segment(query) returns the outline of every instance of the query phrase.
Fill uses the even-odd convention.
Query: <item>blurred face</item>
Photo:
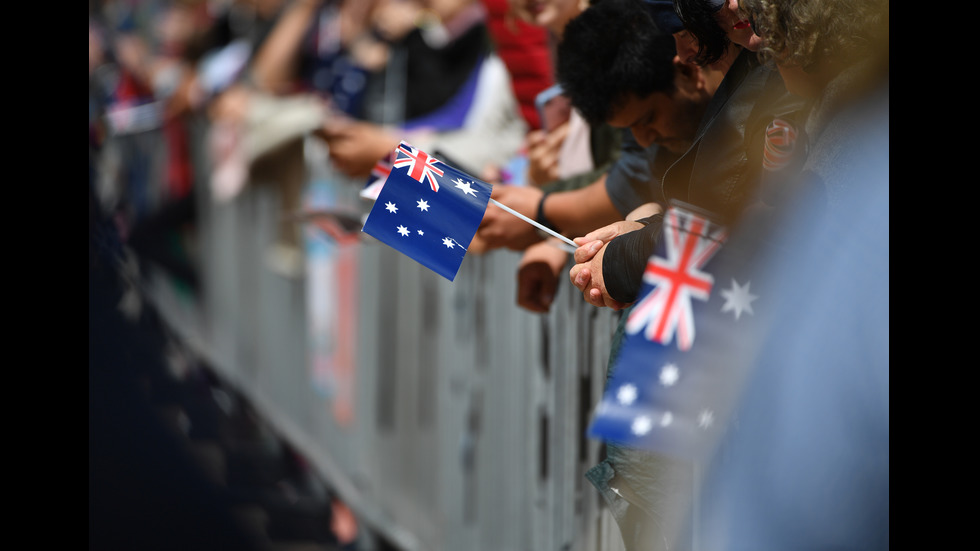
[[[754,52],[758,50],[762,44],[762,39],[754,33],[747,18],[739,12],[738,5],[738,0],[726,0],[715,16],[719,24],[733,43],[738,44]]]
[[[534,24],[548,29],[557,36],[561,37],[567,23],[582,12],[588,6],[584,0],[521,0],[527,13]]]
[[[673,34],[677,55],[682,62],[687,63],[693,63],[698,51],[699,45],[698,40],[686,29]]]
[[[684,153],[692,144],[702,116],[711,97],[702,86],[693,84],[686,75],[675,80],[680,83],[673,93],[656,92],[643,98],[631,94],[618,108],[608,122],[613,127],[630,129],[634,137],[641,146],[648,147],[655,143],[677,154]]]

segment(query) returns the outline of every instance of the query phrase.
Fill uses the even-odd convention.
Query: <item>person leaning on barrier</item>
[[[608,171],[623,153],[622,133],[606,125],[588,125],[573,108],[566,120],[554,122],[543,128],[529,132],[525,140],[527,167],[524,185],[509,185],[498,182],[494,186],[492,198],[558,232],[574,236],[618,219],[621,215],[605,193],[604,180]],[[491,204],[488,208],[477,234],[483,250],[502,248],[521,251],[544,240],[544,234],[531,225]],[[566,24],[586,8],[589,2],[582,0],[551,0],[531,3],[525,0],[509,0],[512,16],[547,30],[552,46],[562,41]],[[560,253],[558,263],[563,265],[565,260]],[[649,176],[644,169],[641,177],[645,179]]]
[[[659,195],[660,177],[677,158],[681,147],[666,147],[659,143],[639,143],[629,128],[617,128],[622,134],[622,146],[618,156],[598,180],[581,189],[549,189],[547,194],[533,196],[537,203],[529,203],[526,208],[537,213],[537,220],[571,237],[583,235],[605,225],[619,226],[623,221],[640,219],[660,212]],[[548,242],[540,242],[526,248],[518,272],[518,304],[531,311],[547,313],[569,255]],[[666,39],[658,42],[657,51],[649,51],[650,71],[660,74],[674,74],[673,55],[675,51]],[[702,79],[707,93],[712,94],[725,74],[721,64],[700,69],[696,78]],[[661,30],[672,34],[675,41],[680,45],[683,26],[671,12],[660,19]],[[590,124],[602,120],[602,125],[609,127],[608,121],[596,118]],[[694,134],[693,127],[679,131]],[[520,190],[506,190],[511,194],[519,194]]]
[[[731,235],[729,244],[766,237],[769,242],[749,277],[767,291],[765,299],[771,307],[756,338],[730,351],[732,359],[748,365],[736,407],[737,424],[725,432],[701,482],[700,512],[691,521],[700,551],[771,549],[864,551],[889,549],[889,41],[887,0],[739,0],[738,20],[749,21],[764,43],[758,54],[781,73],[788,90],[814,102],[802,124],[810,142],[796,177],[782,179],[786,189],[771,221],[753,234],[740,224]],[[678,548],[688,548],[691,542],[678,541]]]
[[[606,124],[590,125],[573,109],[569,120],[552,129],[530,132],[526,141],[529,186],[494,185],[494,198],[546,226],[568,236],[582,235],[595,228],[624,218],[639,205],[650,201],[650,183],[655,172],[662,172],[668,160],[665,154],[657,155],[658,146],[645,148],[636,143],[628,131],[613,128]],[[521,220],[490,205],[476,237],[485,251],[502,247],[523,252],[517,275],[517,305],[530,311],[543,313],[549,310],[569,256],[557,239],[544,239],[543,233]],[[581,0],[556,0],[531,4],[525,0],[509,0],[515,16],[547,29],[555,45],[563,38],[565,25],[587,8],[588,2]],[[580,151],[584,137],[588,139],[589,151]],[[581,158],[588,157],[584,169]],[[589,136],[581,135],[586,129]]]
[[[590,123],[606,122],[615,127],[628,129],[640,146],[658,145],[662,149],[680,154],[688,150],[697,136],[698,125],[723,76],[712,73],[697,65],[683,62],[677,57],[674,36],[656,25],[648,6],[638,0],[603,0],[592,5],[567,25],[565,38],[558,50],[558,77],[574,105]],[[665,521],[676,514],[674,503],[690,500],[690,472],[667,457],[607,442],[605,458],[587,471],[586,477],[599,492],[616,520],[627,551],[665,549]],[[616,222],[625,232],[643,224],[625,221]]]
[[[795,118],[806,108],[805,101],[788,93],[778,72],[760,64],[753,51],[760,44],[750,28],[727,21],[727,8],[717,0],[673,0],[673,11],[670,2],[645,0],[657,18],[676,10],[688,32],[687,43],[696,47],[696,54],[684,54],[703,67],[726,66],[723,80],[700,121],[694,142],[663,175],[660,200],[665,204],[679,200],[714,213],[723,223],[733,224],[756,194],[763,174],[762,154],[766,128],[776,118]],[[572,282],[592,305],[622,308],[634,301],[641,287],[643,270],[659,239],[661,218],[654,217],[644,221],[646,225],[628,233],[603,228],[577,240],[576,264],[569,273]]]

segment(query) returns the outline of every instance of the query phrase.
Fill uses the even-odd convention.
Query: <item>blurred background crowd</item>
[[[564,549],[593,550],[888,549],[888,1],[877,0],[89,0],[90,315],[89,320],[89,540],[91,549],[454,550]],[[440,281],[359,231],[402,141],[493,185],[493,197],[539,226],[490,204],[455,282]],[[658,256],[688,262],[677,309],[658,310]],[[667,319],[665,336],[653,336],[653,311]],[[691,284],[691,278],[709,281],[702,296]]]

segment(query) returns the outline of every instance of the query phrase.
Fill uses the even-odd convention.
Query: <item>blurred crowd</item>
[[[547,314],[560,285],[573,285],[591,306],[622,311],[609,364],[608,395],[629,419],[633,431],[596,433],[609,442],[605,458],[586,474],[618,522],[626,549],[888,549],[888,0],[89,0],[89,95],[90,193],[99,223],[141,262],[152,262],[195,290],[202,260],[194,255],[193,231],[201,189],[211,201],[231,201],[260,173],[282,180],[286,208],[298,210],[305,175],[289,173],[297,143],[312,137],[324,146],[331,169],[364,187],[392,162],[395,148],[403,140],[493,185],[493,199],[575,242],[575,249],[491,203],[467,254],[504,249],[520,252],[515,308]],[[667,361],[696,366],[674,371],[669,385],[701,378],[683,398],[688,404],[709,394],[718,407],[710,433],[655,439],[639,421],[668,426],[685,404],[667,406],[635,373],[651,374]],[[694,315],[690,304],[718,299],[716,313]],[[716,330],[711,315],[742,322],[738,330]],[[203,143],[194,144],[192,128],[205,128]],[[639,349],[633,342],[641,337],[659,347]],[[699,364],[725,365],[722,375]],[[296,236],[283,235],[283,245],[296,246]],[[692,487],[702,507],[690,508]],[[666,264],[682,276],[660,275]],[[635,388],[646,401],[634,408]]]

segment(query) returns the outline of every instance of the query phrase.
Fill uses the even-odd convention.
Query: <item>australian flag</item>
[[[490,198],[491,186],[445,163],[402,141],[395,151],[394,161],[387,177],[363,226],[362,230],[451,281],[455,278],[467,249],[481,222]]]
[[[665,213],[662,238],[644,270],[642,292],[626,316],[624,341],[612,366],[605,393],[597,407],[588,431],[590,437],[686,459],[699,459],[707,453],[726,424],[731,402],[743,371],[738,362],[752,341],[749,335],[761,293],[748,278],[749,255],[726,245],[728,230],[694,207],[675,204]]]

